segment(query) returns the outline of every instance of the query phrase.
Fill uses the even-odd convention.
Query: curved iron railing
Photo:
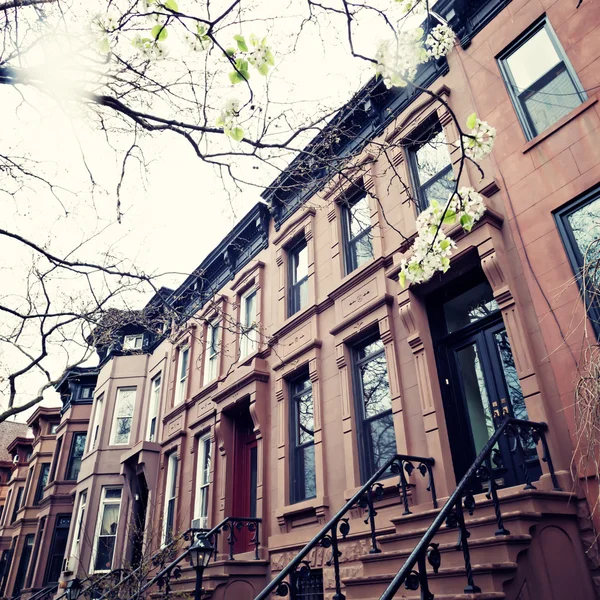
[[[436,543],[432,541],[444,522],[449,527],[457,527],[459,532],[457,549],[462,550],[464,560],[467,585],[463,592],[472,594],[482,592],[474,581],[469,548],[469,533],[465,523],[464,510],[473,515],[475,507],[473,489],[487,483],[486,496],[492,500],[498,528],[494,535],[501,536],[508,535],[509,531],[504,526],[497,491],[498,487],[494,471],[492,453],[496,444],[503,435],[509,439],[511,453],[516,455],[521,466],[526,489],[536,489],[532,483],[527,465],[527,454],[524,446],[531,447],[530,442],[534,441],[535,447],[541,440],[542,448],[542,460],[547,464],[554,491],[561,491],[554,469],[545,435],[547,424],[506,417],[500,424],[472,464],[404,564],[379,600],[391,600],[403,584],[409,590],[417,590],[421,587],[421,599],[426,600],[433,600],[434,596],[429,590],[427,567],[427,561],[436,574],[441,566],[441,554]]]
[[[45,587],[39,590],[31,596],[30,596],[28,600],[41,600],[46,597],[50,597],[54,595],[58,589],[58,583]]]
[[[434,459],[414,456],[397,454],[380,467],[372,476],[307,544],[296,556],[258,595],[254,600],[265,600],[273,591],[279,596],[288,596],[292,583],[291,578],[297,574],[301,577],[307,577],[310,572],[310,564],[304,559],[312,549],[318,546],[331,549],[331,557],[327,564],[334,567],[334,571],[336,594],[333,598],[342,598],[339,564],[341,553],[338,547],[338,532],[344,539],[350,531],[349,518],[344,516],[352,509],[359,508],[366,510],[366,518],[364,522],[370,525],[371,548],[370,553],[377,553],[381,552],[377,544],[375,518],[377,514],[374,503],[383,497],[384,487],[379,480],[388,470],[399,477],[398,488],[401,494],[405,514],[412,514],[409,508],[408,491],[412,484],[407,479],[416,469],[423,477],[428,476],[428,484],[427,489],[431,494],[434,509],[438,506],[432,470]]]

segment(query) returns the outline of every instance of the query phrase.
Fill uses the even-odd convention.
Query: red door
[[[253,431],[253,426],[249,414],[245,419],[237,418],[235,424],[235,440],[233,474],[233,486],[232,517],[256,517],[257,467],[257,446],[256,437]],[[241,529],[235,528],[234,533],[236,540],[234,547],[234,553],[246,552],[254,548],[251,541],[254,534],[245,524]]]

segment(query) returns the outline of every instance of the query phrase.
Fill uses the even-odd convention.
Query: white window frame
[[[208,323],[206,332],[205,355],[205,359],[203,383],[205,385],[211,382],[217,377],[220,339],[219,324],[219,320],[215,320]],[[216,331],[216,337],[213,337]]]
[[[85,515],[85,511],[87,506],[87,500],[88,490],[83,490],[79,495],[79,500],[75,524],[75,528],[73,534],[73,538],[69,562],[69,570],[74,572],[78,569],[76,563],[79,558],[80,548],[80,544],[83,528],[83,523]]]
[[[124,337],[122,349],[125,350],[141,350],[143,347],[144,334],[142,333],[126,335]]]
[[[98,511],[98,517],[95,530],[90,568],[90,573],[96,573],[109,572],[112,568],[114,561],[115,551],[117,547],[117,541],[120,518],[121,507],[123,492],[123,487],[108,486],[102,488],[102,493]],[[96,561],[98,546],[100,539],[100,532],[105,508],[110,505],[118,505],[119,509],[115,536],[115,542],[111,559],[111,566],[107,569],[100,569],[96,570],[94,567]],[[120,490],[121,495],[118,499],[114,498],[107,499],[106,496],[108,490],[114,490],[116,489]]]
[[[208,516],[209,504],[210,482],[210,476],[212,456],[212,445],[209,433],[198,439],[197,453],[198,455],[196,469],[196,489],[194,509],[194,520],[200,522],[198,527],[208,529],[209,520]],[[204,470],[204,465],[208,451],[208,469]],[[205,506],[206,510],[204,515],[202,508],[204,496],[206,500]]]
[[[240,358],[245,358],[257,351],[258,344],[257,315],[258,289],[252,288],[244,293],[241,297],[240,316]],[[254,296],[253,305],[253,313],[249,319],[248,308],[248,300]]]
[[[177,492],[177,474],[179,463],[176,451],[168,455],[167,464],[167,474],[165,482],[165,487],[163,513],[163,518],[161,540],[161,546],[165,546],[171,540],[167,541],[167,533],[169,505],[172,500],[173,504],[173,521],[172,526],[174,527],[176,519],[175,520],[175,515]],[[171,531],[171,536],[173,535],[173,531]]]
[[[100,436],[100,427],[103,415],[104,409],[104,393],[97,397],[95,401],[94,418],[92,427],[90,433],[90,438],[88,446],[88,452],[94,451],[97,447]]]
[[[160,397],[162,389],[162,374],[160,373],[151,380],[151,387],[149,407],[147,432],[146,439],[149,441],[156,441],[157,436],[158,418],[158,408],[160,401]],[[154,420],[154,431],[152,431],[152,424]]]
[[[175,395],[174,404],[176,405],[180,404],[185,400],[186,392],[186,387],[189,370],[190,346],[184,346],[179,352],[177,364],[177,375]]]
[[[130,443],[133,422],[133,418],[135,411],[135,396],[137,391],[136,387],[132,386],[130,387],[123,387],[117,388],[114,410],[114,412],[111,435],[111,445],[117,445],[122,446]],[[117,433],[117,423],[119,419],[126,419],[128,418],[132,420],[128,434],[127,440],[122,442],[116,442],[115,440]],[[125,392],[132,392],[134,396],[134,400],[132,404],[131,414],[127,415],[119,415],[119,411],[120,399]]]

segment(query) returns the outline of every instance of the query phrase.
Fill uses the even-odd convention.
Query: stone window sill
[[[325,512],[329,505],[328,498],[321,496],[286,506],[281,510],[277,512],[277,518],[280,524],[284,524],[287,520],[298,519],[313,515],[320,516],[324,516]]]

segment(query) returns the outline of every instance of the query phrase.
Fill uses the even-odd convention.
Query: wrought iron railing
[[[409,590],[421,590],[421,599],[426,600],[433,600],[434,596],[429,589],[428,581],[427,562],[431,565],[433,572],[437,573],[441,565],[441,554],[433,538],[445,522],[447,527],[459,529],[457,549],[462,550],[467,584],[463,592],[473,594],[481,591],[474,581],[469,548],[469,533],[465,522],[464,511],[472,515],[476,505],[473,491],[485,485],[487,498],[492,500],[497,525],[496,536],[509,535],[509,531],[505,528],[497,492],[498,488],[492,455],[496,445],[503,435],[508,438],[511,452],[516,456],[518,463],[521,467],[525,489],[535,489],[529,472],[526,447],[531,447],[531,442],[542,445],[542,461],[546,462],[554,491],[561,491],[555,472],[545,434],[547,430],[547,424],[528,421],[507,417],[502,421],[472,464],[404,564],[382,595],[380,600],[391,600],[403,584]],[[266,597],[261,594],[258,598]]]
[[[350,533],[350,523],[347,514],[351,509],[360,508],[366,511],[365,523],[370,527],[371,548],[370,553],[381,553],[377,543],[376,515],[375,502],[384,496],[384,486],[380,479],[389,471],[399,477],[398,488],[400,492],[405,515],[411,514],[408,495],[409,488],[413,486],[407,479],[416,469],[423,477],[427,477],[427,489],[430,493],[434,509],[438,506],[432,469],[435,459],[398,454],[391,458],[376,471],[373,475],[305,546],[290,562],[258,595],[255,600],[265,600],[273,592],[280,596],[287,596],[290,592],[293,576],[306,577],[310,574],[310,564],[305,559],[313,548],[320,546],[331,550],[331,556],[327,564],[334,567],[336,598],[342,598],[339,562],[341,554],[338,544],[340,534],[343,540]]]
[[[39,590],[30,596],[28,600],[45,600],[54,596],[54,595],[58,589],[58,583],[55,583]]]

